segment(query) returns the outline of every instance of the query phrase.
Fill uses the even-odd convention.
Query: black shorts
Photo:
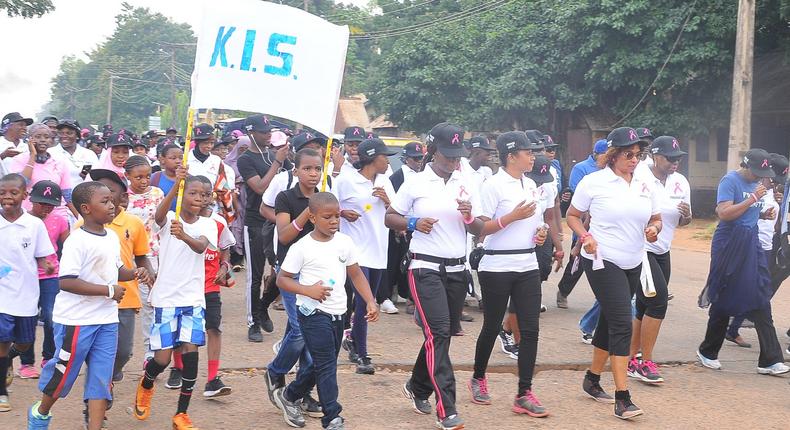
[[[221,319],[222,321],[221,308],[222,304],[219,292],[210,292],[205,294],[206,307],[205,314],[206,330],[213,329],[221,332]]]

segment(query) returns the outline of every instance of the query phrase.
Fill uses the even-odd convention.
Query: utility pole
[[[731,115],[729,137],[727,170],[736,170],[739,166],[743,156],[751,147],[751,129],[753,74],[753,61],[755,18],[755,0],[739,0],[732,93]]]
[[[176,98],[175,75],[176,66],[175,59],[175,54],[176,52],[175,47],[172,47],[171,52],[171,72],[169,77],[170,81],[171,93],[170,101],[171,105],[171,120],[169,126],[174,127],[176,126],[177,116],[177,102]]]
[[[111,122],[112,103],[113,95],[113,82],[114,76],[110,74],[110,78],[108,90],[107,115],[106,120],[106,124],[110,124]]]

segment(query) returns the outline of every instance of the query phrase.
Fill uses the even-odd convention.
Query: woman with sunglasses
[[[582,245],[581,264],[602,310],[592,342],[594,347],[591,365],[583,381],[583,390],[596,401],[614,404],[614,416],[628,420],[644,412],[631,401],[627,385],[627,370],[632,328],[631,298],[640,285],[645,240],[655,243],[662,228],[659,202],[653,186],[633,174],[637,164],[647,156],[644,150],[648,142],[639,138],[634,128],[622,127],[611,132],[607,139],[609,150],[597,160],[601,170],[585,177],[578,185],[567,214],[567,224],[579,238]],[[600,386],[600,376],[608,357],[610,361],[616,389],[614,399]],[[591,218],[589,232],[581,221],[583,212],[589,212]]]
[[[479,198],[458,169],[461,157],[467,153],[461,141],[465,131],[456,125],[441,123],[431,129],[428,137],[429,147],[423,163],[425,167],[402,185],[392,202],[385,216],[385,226],[396,231],[408,231],[413,233],[409,251],[411,259],[408,275],[411,293],[416,306],[415,318],[423,330],[425,339],[415,362],[411,378],[403,387],[403,394],[411,400],[414,410],[422,415],[432,413],[428,399],[432,392],[436,394],[437,427],[447,430],[463,428],[463,421],[458,415],[455,403],[455,379],[449,355],[451,327],[458,327],[468,283],[465,267],[466,233],[479,234],[484,223],[477,218],[480,205],[476,203]]]
[[[677,171],[680,161],[687,152],[681,151],[677,138],[669,136],[662,136],[655,139],[651,145],[652,165],[636,169],[636,174],[647,183],[651,184],[658,196],[661,213],[662,229],[655,242],[646,241],[645,246],[655,293],[652,297],[647,297],[643,288],[636,288],[636,313],[633,324],[628,371],[628,376],[651,384],[660,383],[664,381],[653,359],[653,352],[662,322],[666,314],[668,299],[668,284],[671,272],[670,247],[676,228],[691,223],[690,187],[686,178]],[[641,351],[641,360],[635,356]],[[640,163],[641,167],[647,163]]]

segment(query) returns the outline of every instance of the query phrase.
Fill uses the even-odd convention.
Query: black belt
[[[506,255],[527,254],[535,252],[535,248],[526,248],[528,249],[523,249],[501,250],[494,250],[486,249],[482,251],[486,255]]]
[[[438,264],[445,266],[453,266],[464,265],[466,262],[466,257],[454,258],[444,258],[423,254],[411,253],[411,258],[415,260],[420,260]]]

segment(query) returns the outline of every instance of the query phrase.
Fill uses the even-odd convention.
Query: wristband
[[[757,203],[760,199],[757,197],[756,193],[752,193],[750,196],[754,199],[754,203]]]
[[[293,220],[291,224],[296,230],[300,232],[303,231],[303,227],[300,227],[296,222],[296,220]]]
[[[108,298],[113,299],[114,295],[114,285],[110,284],[108,284]]]
[[[475,219],[474,217],[470,216],[468,218],[464,218],[463,221],[465,225],[470,225],[470,224],[474,223]]]
[[[26,166],[31,168],[35,168],[36,167],[32,164],[27,164]]]
[[[416,231],[416,225],[419,219],[420,218],[414,217],[410,217],[409,219],[408,217],[407,227],[407,231],[412,232]]]
[[[497,223],[501,230],[505,229],[506,225],[503,225],[502,220],[502,218],[501,217],[496,219]]]

